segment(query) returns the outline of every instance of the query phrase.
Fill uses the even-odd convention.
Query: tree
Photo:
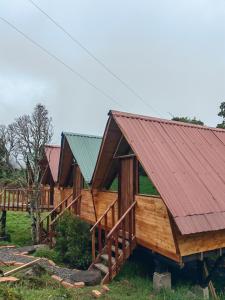
[[[41,187],[41,183],[42,169],[39,162],[43,159],[44,151],[44,146],[51,141],[52,135],[53,135],[52,120],[49,116],[48,111],[45,106],[41,104],[37,104],[34,109],[32,115],[24,115],[16,119],[14,123],[10,124],[8,127],[9,135],[13,137],[14,143],[14,147],[13,152],[18,164],[22,166],[25,164],[26,169],[32,174],[28,180],[28,185],[32,185],[32,193],[30,196],[30,210],[32,221],[32,238],[34,243],[39,241],[40,208]]]
[[[217,128],[220,128],[225,129],[225,102],[222,102],[220,105],[220,110],[218,114],[218,116],[223,118],[222,123],[217,124]]]
[[[196,117],[192,118],[186,117],[173,117],[172,119],[173,121],[177,121],[181,122],[194,124],[197,125],[204,125],[204,122],[200,121],[202,120],[197,120]]]
[[[0,125],[0,181],[4,184],[7,182],[12,175],[14,171],[14,169],[12,161],[12,155],[14,147],[14,142],[13,137],[10,136],[10,133],[6,125]]]

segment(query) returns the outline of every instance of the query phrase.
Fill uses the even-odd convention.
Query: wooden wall
[[[138,243],[143,246],[162,254],[173,259],[178,261],[180,259],[176,254],[176,249],[173,237],[167,210],[162,200],[158,197],[151,197],[138,195],[134,198],[137,200],[136,213],[136,235]],[[91,223],[95,223],[95,214],[91,192],[87,190],[82,190],[81,211],[81,218]],[[113,192],[99,192],[94,196],[94,200],[97,217],[98,218],[102,215],[111,203],[118,197],[117,193]],[[116,216],[117,214],[118,208],[116,205]],[[110,221],[108,224],[110,228]]]
[[[189,235],[182,236],[177,231],[177,239],[181,255],[185,256],[206,251],[214,250],[217,249],[225,247],[225,230],[221,230],[217,231],[200,233]]]
[[[157,252],[170,258],[175,260],[179,260],[176,254],[176,249],[174,241],[169,218],[168,213],[166,207],[161,198],[152,196],[146,196],[136,195],[135,198],[137,200],[136,213],[136,234],[138,243],[145,247]]]
[[[172,230],[167,209],[161,198],[156,196],[150,196],[136,195],[134,200],[137,200],[136,211],[136,235],[138,244],[139,244],[154,251],[178,262],[181,260],[181,256],[185,256],[193,254],[225,247],[225,230],[222,230],[214,232],[201,233],[192,235],[181,236],[181,235],[176,227]],[[82,190],[81,209],[81,218],[89,223],[94,224],[96,221],[96,214],[98,220],[108,207],[117,197],[117,192],[99,192],[94,195],[95,210],[94,208],[92,195],[89,190]],[[60,190],[56,188],[55,195],[58,199],[63,199],[73,192],[71,188]],[[116,216],[118,209],[116,205]],[[177,246],[176,248],[175,238],[177,242]],[[172,235],[174,231],[175,237]],[[176,253],[180,251],[180,255]],[[108,225],[110,228],[110,221]]]

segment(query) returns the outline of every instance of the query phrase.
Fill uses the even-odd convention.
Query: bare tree
[[[30,195],[30,211],[32,219],[32,238],[34,243],[37,243],[39,240],[39,227],[41,215],[40,213],[41,183],[42,169],[39,162],[43,159],[44,151],[44,145],[50,142],[53,134],[52,120],[49,116],[48,111],[45,106],[41,104],[37,104],[34,109],[32,115],[24,115],[16,119],[15,122],[8,126],[9,134],[12,138],[13,135],[14,146],[13,150],[14,156],[17,160],[17,163],[26,165],[26,168],[32,176],[29,176],[28,185],[32,185],[32,192]]]

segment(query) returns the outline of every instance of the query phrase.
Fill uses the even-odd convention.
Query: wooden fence
[[[12,188],[4,188],[0,187],[0,209],[2,210],[15,211],[28,211],[30,206],[30,200],[34,191],[32,189]],[[40,194],[40,207],[41,211],[49,211],[53,209],[53,204],[50,203],[50,190],[48,189],[41,189]]]

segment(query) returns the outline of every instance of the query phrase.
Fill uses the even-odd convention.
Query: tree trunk
[[[33,244],[38,244],[40,240],[40,224],[41,218],[40,207],[40,203],[41,191],[39,185],[40,184],[36,184],[31,192],[30,208],[30,212],[32,223],[31,232]]]

